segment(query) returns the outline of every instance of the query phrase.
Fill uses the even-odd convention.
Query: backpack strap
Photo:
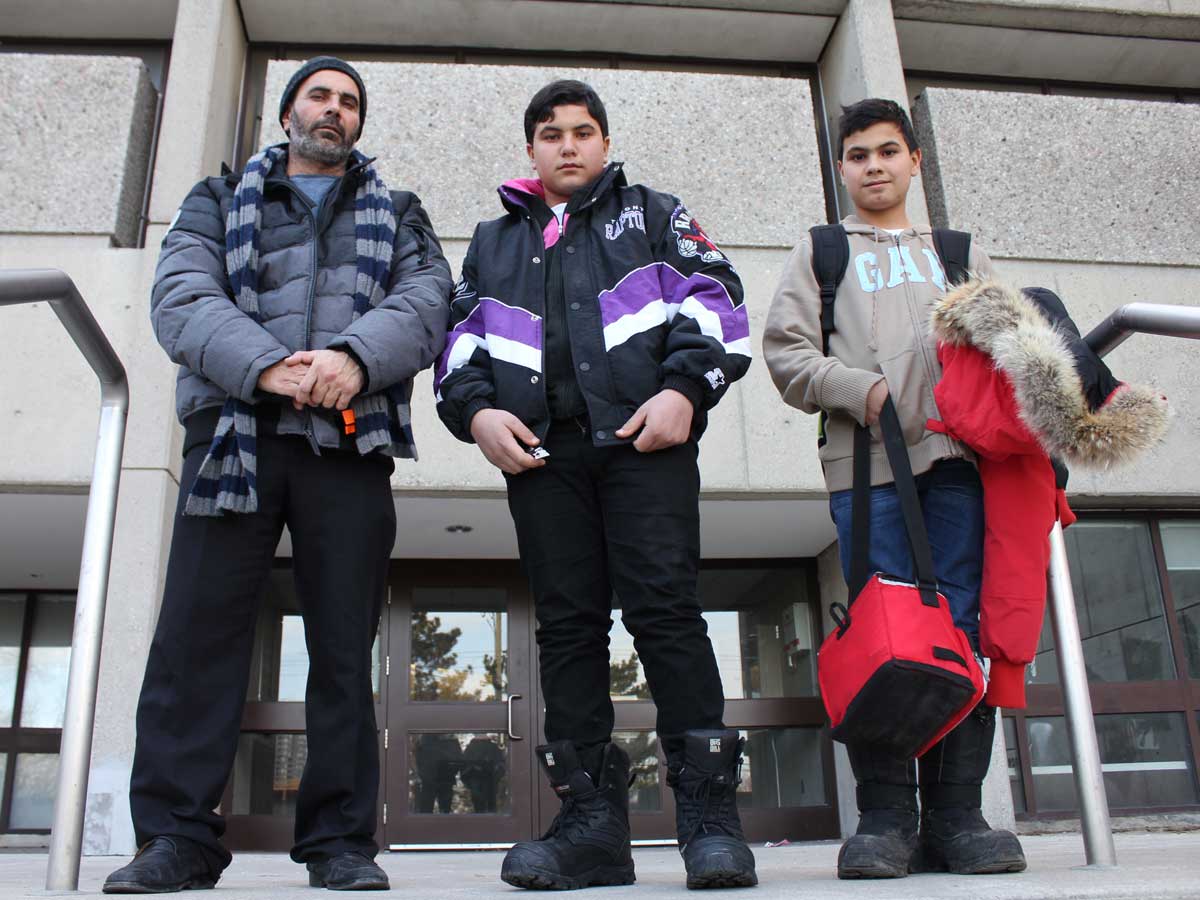
[[[934,228],[933,239],[937,254],[942,262],[946,275],[948,288],[966,281],[969,276],[969,260],[971,240],[970,233],[950,229]]]
[[[844,276],[849,263],[849,244],[847,235],[843,226],[837,223],[828,225],[817,225],[810,228],[812,244],[812,269],[820,288],[821,308],[822,352],[828,354],[829,335],[835,330],[834,307],[837,290]]]

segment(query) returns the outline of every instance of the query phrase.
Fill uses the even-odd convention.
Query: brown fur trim
[[[1150,387],[1123,385],[1098,411],[1089,410],[1072,357],[1063,338],[1024,294],[998,281],[973,278],[953,288],[933,307],[932,324],[936,338],[952,345],[969,344],[988,354],[1012,382],[1019,415],[1048,453],[1074,464],[1102,468],[1130,461],[1162,440],[1167,430],[1170,416],[1166,400]]]

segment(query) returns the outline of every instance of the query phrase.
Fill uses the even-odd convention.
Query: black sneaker
[[[507,883],[527,889],[552,890],[576,889],[597,885],[623,885],[635,882],[628,817],[629,758],[620,747],[611,743],[595,749],[592,755],[599,757],[596,780],[582,763],[573,743],[568,740],[537,747],[537,754],[551,784],[562,801],[560,812],[540,841],[519,842],[509,850],[502,864],[501,879]]]
[[[128,864],[109,875],[101,889],[108,894],[138,894],[174,892],[191,889],[212,889],[220,874],[213,874],[199,845],[188,839],[176,836],[158,836],[145,844]]]
[[[323,887],[330,890],[390,890],[388,875],[366,854],[355,851],[346,851],[337,855],[320,860],[307,862],[310,887]]]
[[[758,882],[754,857],[745,840],[736,804],[736,790],[740,779],[741,753],[744,743],[735,730],[686,731],[682,755],[669,762],[667,779],[675,794],[678,844],[685,864],[687,888],[694,889],[755,886]]]

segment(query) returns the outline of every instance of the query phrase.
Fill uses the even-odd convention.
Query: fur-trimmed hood
[[[972,279],[952,289],[933,306],[932,329],[938,340],[955,346],[968,344],[987,354],[1011,382],[1020,417],[1048,454],[1085,467],[1105,467],[1130,461],[1159,442],[1167,431],[1170,415],[1166,399],[1149,387],[1122,384],[1097,410],[1091,411],[1065,335],[1047,320],[1027,295],[996,280]]]

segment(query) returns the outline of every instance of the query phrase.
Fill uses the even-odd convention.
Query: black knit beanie
[[[339,58],[331,56],[319,56],[306,61],[291,77],[281,97],[279,109],[279,120],[282,127],[284,115],[292,101],[300,85],[315,72],[323,70],[334,70],[342,72],[354,80],[359,90],[359,131],[355,137],[356,141],[361,135],[367,112],[367,97],[365,85],[359,74],[350,64]]]

